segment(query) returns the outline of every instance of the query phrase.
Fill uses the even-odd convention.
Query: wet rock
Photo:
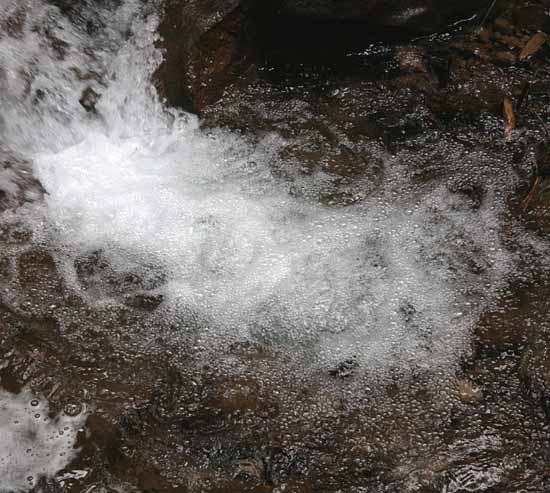
[[[102,320],[97,307],[77,305],[75,318],[65,318],[62,326],[22,320],[0,309],[0,322],[8,333],[19,333],[10,344],[27,350],[19,359],[6,355],[11,375],[1,369],[2,385],[33,384],[74,412],[77,392],[96,397],[97,415],[89,418],[86,463],[92,473],[75,486],[75,491],[283,492],[287,493],[393,491],[493,490],[501,492],[545,491],[548,442],[539,406],[548,388],[545,333],[529,329],[544,326],[548,306],[523,302],[524,290],[511,293],[513,299],[483,316],[475,331],[476,344],[471,373],[466,373],[446,395],[428,376],[414,388],[395,384],[385,397],[378,390],[389,381],[365,378],[352,359],[344,361],[313,382],[302,377],[303,367],[287,366],[286,357],[256,343],[233,343],[216,371],[198,368],[205,363],[216,365],[193,344],[180,344],[174,352],[163,354],[156,374],[148,364],[162,345],[155,340],[139,355],[114,354],[125,344],[135,347],[143,334],[160,333],[164,327],[131,323],[163,300],[154,292],[165,280],[153,266],[142,265],[138,276],[112,262],[103,251],[80,256],[75,263],[76,274],[85,290],[111,293],[125,301],[124,313],[133,313],[130,321],[110,310]],[[352,57],[349,64],[269,75],[269,64],[255,88],[228,90],[210,124],[221,123],[259,135],[274,131],[285,139],[285,163],[300,170],[275,169],[283,179],[307,179],[316,173],[334,180],[323,194],[344,206],[346,186],[352,199],[376,189],[380,172],[394,173],[420,187],[440,186],[456,208],[483,209],[491,199],[495,179],[503,172],[497,161],[508,167],[513,144],[500,144],[502,94],[526,74],[520,70],[493,69],[499,58],[490,45],[480,57],[478,40],[458,48],[423,45]],[[20,277],[25,290],[36,289],[35,277],[53,275],[52,258],[24,257],[31,269]],[[457,272],[477,275],[487,268],[474,245],[464,244],[464,255],[454,260]],[[448,73],[447,84],[434,84],[430,73],[437,58]],[[418,315],[411,304],[403,304],[400,314],[414,331]],[[547,103],[547,89],[534,90],[530,109]],[[518,356],[531,336],[521,367],[524,386],[518,382]],[[494,156],[489,179],[476,172],[486,166],[487,155]],[[124,382],[150,378],[150,386],[125,388]],[[166,341],[186,328],[177,326],[162,334]],[[73,308],[64,296],[55,294],[67,313]],[[534,290],[530,298],[548,299],[547,292]],[[544,198],[543,190],[532,208],[537,214]],[[535,399],[529,400],[520,392],[525,386]],[[443,240],[448,244],[462,238],[451,235]],[[537,124],[525,119],[526,133]],[[387,167],[379,170],[381,154]],[[541,222],[549,211],[540,209]],[[69,373],[64,381],[57,376],[62,372]],[[450,70],[443,64],[453,57]],[[471,155],[476,166],[465,163]],[[168,362],[178,367],[167,371]],[[498,132],[490,130],[496,120]]]
[[[24,311],[42,317],[47,316],[57,305],[60,296],[63,291],[63,282],[57,270],[55,261],[48,251],[42,248],[37,247],[28,250],[19,255],[16,262],[18,284],[23,293],[19,302],[24,306]],[[25,299],[25,303],[20,302]]]
[[[495,54],[495,61],[506,65],[512,65],[518,62],[518,57],[516,53],[509,51],[500,51],[496,53]]]
[[[126,297],[124,302],[127,306],[147,311],[153,311],[158,308],[161,304],[163,300],[163,296],[160,294],[137,294],[135,295]]]
[[[46,279],[50,277],[55,277],[55,270],[56,272],[55,262],[51,255],[45,250],[37,248],[23,253],[18,259],[18,269],[20,282],[26,287],[33,286],[42,279]]]
[[[486,44],[488,44],[491,40],[493,36],[493,33],[492,28],[488,27],[484,27],[480,29],[479,33],[479,37],[482,42]]]
[[[538,31],[543,29],[548,21],[548,17],[546,15],[545,9],[543,5],[531,5],[518,8],[513,11],[513,20],[517,28],[527,31]]]
[[[414,46],[403,46],[396,49],[395,53],[395,57],[399,64],[401,70],[416,72],[427,72],[425,61],[425,52],[422,48]]]
[[[273,352],[269,348],[262,345],[261,344],[248,341],[243,341],[241,342],[236,342],[231,344],[229,348],[229,352],[230,354],[244,359],[245,358],[249,360],[259,360],[267,358],[273,357]]]
[[[247,459],[241,459],[236,466],[236,470],[233,478],[248,481],[246,480],[260,481],[263,479],[265,472],[265,468],[264,464],[260,459],[254,458],[249,458]]]
[[[347,0],[339,2],[328,0],[270,0],[278,11],[287,15],[309,17],[321,19],[360,20],[379,26],[404,28],[416,31],[427,32],[432,32],[463,16],[468,16],[477,12],[480,7],[480,2],[472,0],[460,1],[427,1],[419,0],[415,1],[405,0]]]
[[[470,206],[474,209],[479,209],[483,202],[486,192],[481,183],[477,183],[467,179],[454,179],[447,184],[448,190],[452,193],[460,194],[467,198]]]
[[[536,146],[535,153],[536,172],[538,176],[545,177],[545,178],[550,177],[550,142],[546,142],[544,143],[540,143]]]
[[[160,45],[165,54],[164,61],[154,76],[159,93],[169,104],[200,113],[205,107],[218,99],[226,86],[235,81],[238,74],[242,73],[248,66],[248,61],[254,49],[254,45],[251,40],[251,22],[248,15],[249,9],[247,2],[239,0],[222,1],[218,0],[200,1],[172,1],[167,3],[164,17],[159,29],[162,38]]]
[[[225,378],[210,382],[211,386],[207,402],[207,407],[213,410],[217,415],[224,416],[242,414],[252,412],[259,416],[266,418],[271,416],[275,416],[278,412],[278,406],[274,399],[270,394],[270,389],[262,386],[260,381],[251,376],[239,376],[232,378]]]
[[[36,492],[37,493],[63,493],[64,488],[59,482],[54,479],[47,479],[43,477],[39,480],[37,486],[30,492],[32,493]]]
[[[0,34],[5,32],[8,36],[16,38],[21,36],[24,26],[26,13],[24,7],[18,9],[11,15],[6,18],[0,22]]]
[[[533,401],[541,405],[550,419],[550,336],[547,328],[538,327],[536,331],[532,336],[523,355],[520,370],[520,374],[526,386],[528,394]]]
[[[339,378],[343,379],[351,377],[355,372],[358,369],[359,365],[356,358],[350,358],[345,360],[340,363],[334,368],[329,371],[329,374],[333,377]]]
[[[0,213],[7,209],[15,209],[27,202],[31,202],[36,201],[42,198],[44,191],[37,179],[33,176],[31,163],[25,161],[9,150],[4,148],[0,144]],[[0,129],[2,124],[0,120]]]
[[[81,98],[80,96],[79,102],[86,111],[90,113],[96,113],[96,105],[100,98],[100,95],[91,87],[87,87],[82,93]]]
[[[166,279],[165,274],[156,266],[147,264],[137,259],[132,259],[129,255],[120,265],[115,258],[110,258],[101,251],[95,251],[78,257],[74,261],[75,270],[79,280],[88,292],[97,296],[118,297],[124,297],[125,301],[131,306],[142,308],[149,310],[155,309],[162,301],[162,295],[150,292],[162,286]]]
[[[82,0],[49,0],[51,4],[52,4],[58,7],[63,14],[67,15],[76,15],[80,10],[85,2]]]
[[[517,204],[515,208],[517,215],[521,217],[522,223],[528,230],[534,231],[539,235],[547,238],[550,234],[550,222],[549,218],[550,206],[550,195],[548,185],[548,178],[542,177],[539,185],[535,186],[535,178],[529,182],[528,188],[522,190],[516,199]],[[532,193],[532,197],[528,199],[530,193]]]
[[[320,0],[312,1],[273,0],[269,2],[255,2],[251,0],[210,0],[206,2],[175,0],[167,2],[164,16],[159,31],[162,39],[160,45],[166,56],[155,75],[156,86],[161,96],[171,105],[200,113],[209,105],[218,100],[229,85],[236,83],[247,83],[240,78],[260,63],[260,51],[284,46],[289,54],[308,45],[318,56],[335,49],[329,45],[366,46],[365,29],[369,32],[375,27],[369,39],[376,39],[378,30],[390,27],[398,29],[397,38],[413,31],[433,32],[459,16],[470,15],[479,8],[478,2],[473,0],[458,2],[405,1],[395,0],[388,2],[378,0],[337,2]],[[315,23],[315,19],[330,20],[336,22],[324,26]],[[344,21],[352,21],[356,24],[346,25]]]
[[[276,447],[271,450],[268,462],[268,473],[270,481],[277,485],[285,484],[291,482],[290,480],[295,479],[306,474],[311,460],[310,454],[308,454],[308,451],[298,447],[294,447],[282,448]]]
[[[495,19],[494,24],[493,24],[495,32],[503,33],[507,33],[515,31],[514,30],[514,26],[512,22],[508,19],[504,17],[497,17],[499,18]]]

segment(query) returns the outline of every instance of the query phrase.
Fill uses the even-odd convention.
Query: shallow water
[[[503,200],[491,193],[481,209],[472,213],[460,198],[449,197],[444,186],[425,188],[412,186],[389,155],[384,157],[384,181],[374,193],[359,204],[339,209],[289,195],[289,184],[271,173],[282,138],[272,134],[253,144],[244,137],[221,130],[200,131],[195,117],[163,111],[149,79],[161,55],[153,48],[155,15],[144,18],[137,4],[125,1],[116,20],[106,26],[104,39],[89,39],[38,2],[26,22],[60,25],[58,34],[70,47],[59,66],[41,46],[45,43],[25,22],[20,39],[4,38],[2,52],[10,63],[4,97],[10,104],[3,111],[5,143],[33,163],[34,172],[46,191],[45,204],[28,215],[46,219],[34,228],[37,237],[51,245],[68,282],[85,293],[91,303],[119,303],[121,294],[109,289],[105,277],[132,274],[140,279],[134,289],[163,297],[158,316],[184,321],[194,319],[199,327],[207,325],[223,345],[224,334],[276,343],[313,343],[324,358],[358,356],[381,364],[389,354],[424,366],[429,358],[450,367],[471,325],[504,285],[513,263],[497,236]],[[90,67],[104,75],[96,115],[90,117],[78,103],[79,92],[84,86],[70,71],[76,67]],[[80,279],[74,263],[99,252],[110,267],[87,281]],[[314,196],[327,178],[320,173],[305,184],[309,196]],[[483,273],[471,273],[467,265],[473,256],[483,267]],[[32,80],[25,95],[19,93],[21,73]],[[122,39],[128,25],[135,34],[114,50],[117,39]],[[414,310],[414,328],[403,319],[405,310]],[[46,95],[35,102],[38,89]]]
[[[153,5],[145,8],[138,1],[124,0],[118,7],[98,6],[83,10],[83,21],[75,24],[41,0],[9,1],[0,15],[0,25],[13,26],[0,37],[0,136],[6,163],[0,167],[0,189],[13,205],[24,198],[25,204],[2,212],[1,221],[8,229],[19,223],[32,230],[31,245],[47,251],[61,276],[62,290],[81,298],[87,310],[115,314],[144,299],[150,304],[145,314],[136,308],[138,322],[117,325],[116,315],[98,328],[86,316],[72,313],[68,296],[58,301],[52,284],[8,283],[1,296],[17,310],[38,313],[33,306],[49,305],[59,320],[59,331],[76,341],[93,329],[105,334],[116,351],[126,336],[140,358],[159,354],[161,338],[168,340],[176,367],[188,356],[203,365],[206,361],[232,377],[243,369],[223,352],[256,343],[282,355],[275,368],[257,366],[258,375],[274,387],[290,385],[296,368],[315,382],[319,371],[337,368],[338,377],[350,369],[363,375],[361,382],[350,386],[355,408],[375,402],[384,410],[372,412],[383,430],[407,412],[407,402],[377,401],[396,375],[418,377],[442,402],[431,410],[443,423],[450,419],[453,391],[436,383],[453,376],[467,350],[471,334],[481,314],[491,309],[517,275],[518,256],[501,239],[507,216],[507,200],[517,177],[491,154],[442,144],[441,160],[464,176],[483,179],[484,200],[474,208],[466,195],[450,194],[446,180],[421,183],[411,179],[414,162],[430,159],[422,150],[398,155],[380,149],[382,179],[374,185],[366,178],[357,179],[354,190],[370,190],[354,203],[318,200],[333,178],[324,170],[305,175],[280,152],[289,141],[276,131],[250,136],[224,129],[202,129],[197,117],[163,107],[150,80],[163,55],[155,47],[158,18]],[[487,490],[499,482],[502,470],[492,465],[477,472],[458,470],[443,491],[477,491]],[[338,400],[341,391],[327,386],[328,398],[318,389],[306,404],[320,428],[341,412]],[[94,112],[87,112],[78,101],[87,86],[101,95]],[[476,453],[501,448],[497,433],[477,439]],[[36,466],[37,475],[53,476],[67,464],[70,457],[50,467]],[[31,247],[13,244],[13,255],[21,255]],[[24,488],[18,475],[6,490]],[[533,250],[542,247],[534,238],[523,239]],[[292,403],[294,388],[280,400]],[[23,264],[10,264],[10,270],[29,269]],[[91,22],[100,27],[92,34],[86,31]],[[9,445],[0,445],[0,456],[6,456]],[[416,433],[402,423],[404,435]]]

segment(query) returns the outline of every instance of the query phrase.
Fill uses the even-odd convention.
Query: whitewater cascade
[[[425,189],[413,187],[388,154],[383,184],[362,203],[346,207],[329,207],[290,195],[288,183],[269,171],[283,139],[267,133],[259,142],[222,129],[202,131],[196,117],[163,107],[151,83],[151,75],[163,56],[155,47],[157,15],[134,0],[125,0],[117,10],[95,8],[104,28],[91,37],[82,26],[70,24],[58,9],[39,0],[10,1],[1,19],[20,18],[19,32],[0,38],[0,107],[2,147],[30,165],[46,192],[45,197],[10,214],[33,222],[36,240],[49,244],[68,283],[94,304],[117,303],[122,295],[97,273],[84,281],[77,266],[85,259],[101,258],[112,275],[133,272],[140,280],[139,290],[162,296],[163,302],[154,315],[156,322],[168,318],[206,328],[204,342],[223,343],[231,338],[254,338],[274,344],[309,344],[323,358],[359,355],[375,365],[390,356],[423,365],[452,362],[474,322],[505,284],[512,261],[499,240],[499,217],[503,210],[502,198],[492,189],[478,211],[464,206],[462,197],[449,195],[443,185]],[[0,186],[6,194],[20,193],[24,185],[19,172],[5,169],[0,173]],[[100,96],[95,113],[88,113],[78,102],[83,89],[91,85]],[[320,173],[308,186],[315,188],[324,180]],[[97,73],[97,80],[84,76]]]

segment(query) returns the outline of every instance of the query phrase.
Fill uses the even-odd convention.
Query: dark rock
[[[535,154],[537,170],[537,174],[542,177],[550,177],[550,142],[548,143],[539,143],[536,148]]]
[[[128,297],[125,300],[125,305],[130,307],[147,311],[152,311],[158,308],[162,302],[164,298],[161,294],[143,294],[139,293]]]
[[[305,46],[314,46],[317,52],[331,51],[331,46],[325,51],[325,45],[367,45],[369,40],[382,36],[387,37],[388,28],[393,38],[437,31],[452,21],[465,15],[470,16],[484,6],[480,0],[470,0],[446,2],[431,0],[394,0],[390,1],[372,0],[368,1],[350,0],[342,2],[323,0],[272,0],[265,2],[250,0],[167,0],[163,19],[159,28],[161,39],[160,45],[166,57],[154,76],[159,95],[171,105],[199,113],[206,107],[219,99],[226,87],[234,82],[257,62],[259,53],[267,46],[284,46],[289,55]]]
[[[329,371],[329,374],[333,377],[335,377],[343,379],[351,377],[357,369],[359,365],[355,357],[353,357],[345,360],[340,363],[334,368]]]
[[[517,27],[529,31],[537,31],[543,29],[545,24],[545,11],[543,5],[533,5],[516,9],[513,14],[513,18]]]
[[[42,198],[44,191],[40,184],[32,174],[32,165],[9,150],[0,146],[0,212],[9,209],[15,209],[21,206],[27,202],[32,202]]]
[[[531,398],[542,406],[548,417],[550,417],[550,340],[547,331],[540,331],[538,334],[534,335],[523,355],[523,358],[520,370],[520,374],[526,386],[526,390]]]
[[[88,112],[95,113],[96,111],[96,105],[100,98],[100,96],[92,87],[87,87],[82,93],[81,97],[79,101],[82,107]]]
[[[247,4],[239,0],[214,0],[202,1],[191,0],[168,2],[163,20],[159,28],[162,39],[160,45],[165,53],[165,60],[154,75],[158,92],[169,104],[200,113],[203,108],[217,100],[221,95],[225,87],[233,81],[247,66],[247,61],[253,50],[250,32],[251,27]]]
[[[146,265],[139,261],[129,260],[126,265],[117,267],[113,266],[105,255],[103,251],[93,251],[88,254],[77,257],[74,263],[76,273],[78,278],[85,290],[98,296],[105,295],[111,297],[125,296],[130,306],[136,306],[146,309],[155,309],[162,300],[161,296],[150,291],[157,289],[166,281],[165,274],[153,265]]]
[[[63,489],[61,485],[54,479],[49,479],[42,477],[39,481],[37,487],[33,488],[32,492],[49,493],[62,493]]]
[[[279,11],[288,15],[312,17],[323,19],[340,19],[344,20],[365,21],[375,26],[397,27],[419,32],[432,32],[463,16],[469,16],[481,10],[487,2],[476,0],[466,0],[461,2],[444,0],[346,0],[342,1],[326,0],[272,0],[271,2]]]

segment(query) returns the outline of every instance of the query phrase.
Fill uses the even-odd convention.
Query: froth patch
[[[359,358],[368,362],[409,361],[424,365],[451,362],[476,319],[504,285],[512,263],[499,238],[501,205],[490,189],[480,207],[473,209],[466,199],[450,192],[442,181],[424,186],[412,184],[407,166],[388,156],[384,164],[384,178],[360,204],[333,209],[292,195],[290,182],[273,177],[272,170],[279,165],[280,137],[266,135],[258,145],[224,130],[200,132],[196,119],[163,108],[150,82],[161,55],[154,47],[156,20],[153,16],[142,22],[136,16],[133,31],[137,34],[121,44],[118,53],[105,52],[102,66],[110,67],[94,119],[68,107],[71,118],[61,129],[51,119],[23,122],[28,130],[48,128],[48,145],[38,139],[33,156],[36,174],[46,190],[48,226],[42,231],[40,223],[33,228],[50,240],[68,284],[79,290],[93,304],[119,303],[147,296],[158,318],[152,318],[152,331],[169,325],[199,335],[203,349],[213,351],[233,338],[253,338],[269,344],[303,347],[316,359]],[[307,180],[289,171],[288,180],[303,190],[302,197],[318,197],[329,176],[319,172]],[[133,12],[134,1],[122,4]],[[47,72],[51,59],[39,67]]]
[[[49,409],[47,401],[37,398],[29,392],[13,394],[0,389],[0,493],[26,492],[36,485],[42,477],[50,478],[69,464],[75,457],[78,451],[75,446],[78,431],[83,425],[87,415],[84,411],[76,416],[60,415],[53,418],[49,416]]]
[[[228,132],[201,133],[190,120],[171,129],[158,119],[157,135],[125,132],[126,136],[95,133],[78,145],[56,154],[45,154],[36,158],[36,170],[46,190],[53,239],[64,253],[65,275],[94,302],[118,302],[131,293],[161,295],[163,302],[158,312],[174,320],[195,320],[194,331],[208,326],[213,339],[249,337],[271,344],[303,344],[324,360],[355,356],[373,362],[398,360],[425,364],[452,361],[476,318],[504,284],[511,263],[499,240],[499,212],[493,200],[474,211],[463,198],[450,194],[444,185],[428,189],[412,190],[402,170],[387,168],[387,182],[362,204],[335,209],[290,196],[287,184],[270,175],[270,161],[276,158],[277,140],[269,136],[257,147]],[[85,265],[92,258],[88,279],[74,264]],[[95,270],[92,259],[99,257],[106,267]],[[119,281],[130,278],[137,280],[132,285]],[[206,334],[202,339],[207,347],[209,342]]]

